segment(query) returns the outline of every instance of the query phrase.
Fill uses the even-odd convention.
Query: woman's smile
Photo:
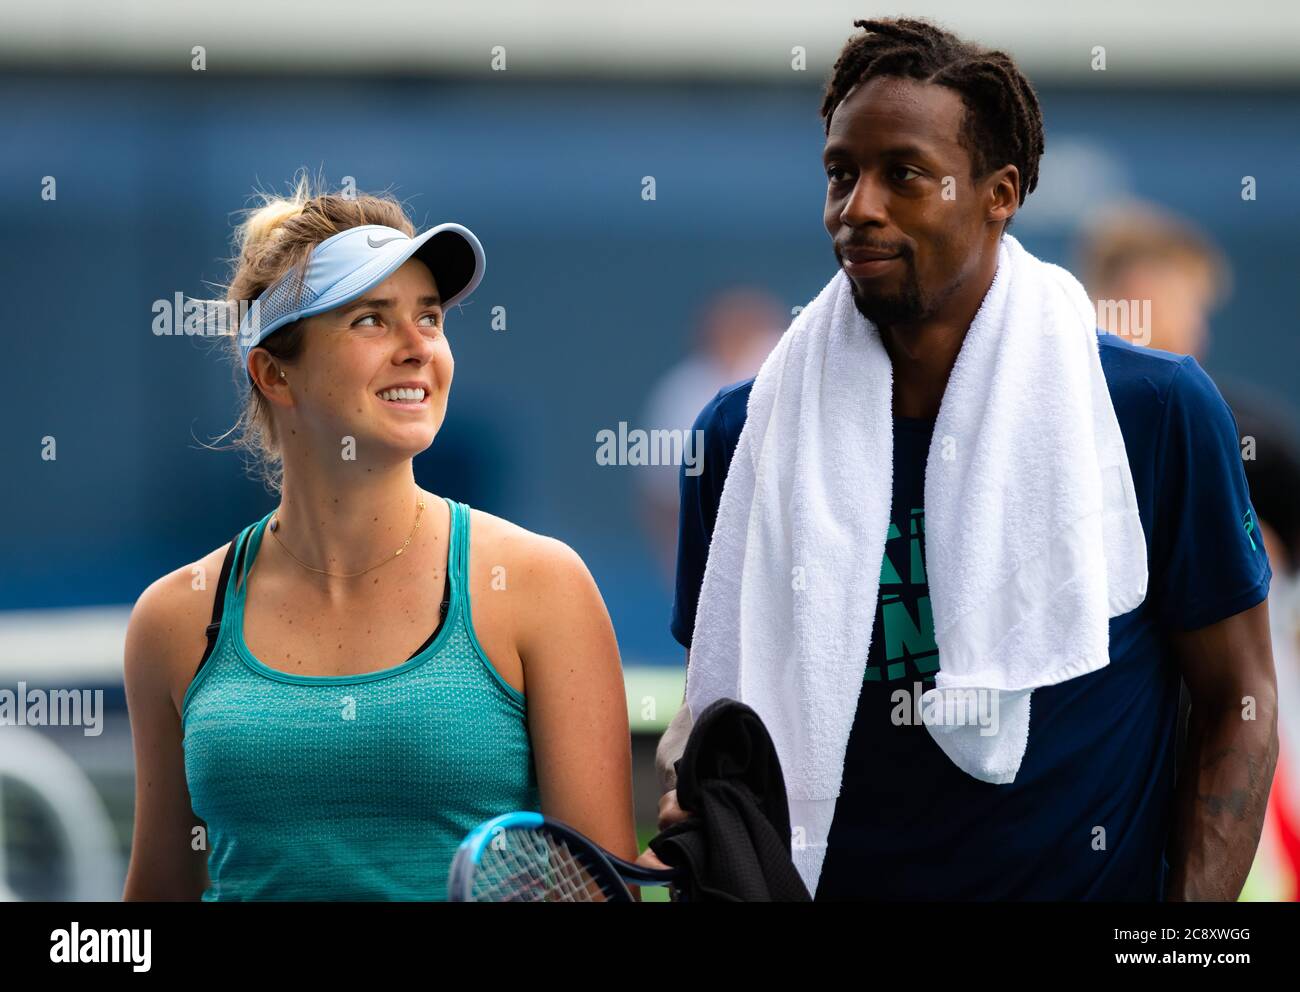
[[[415,410],[423,410],[429,408],[429,390],[424,385],[407,384],[393,387],[388,387],[377,392],[376,396],[387,406]]]

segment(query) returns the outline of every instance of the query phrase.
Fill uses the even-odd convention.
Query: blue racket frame
[[[566,841],[571,852],[582,861],[583,865],[612,901],[633,901],[626,884],[665,886],[670,885],[682,876],[678,869],[659,870],[647,868],[624,860],[605,850],[568,825],[533,811],[516,811],[497,816],[476,826],[460,844],[449,871],[447,894],[449,902],[470,902],[475,871],[489,845],[498,831],[509,829],[536,829],[543,828]]]

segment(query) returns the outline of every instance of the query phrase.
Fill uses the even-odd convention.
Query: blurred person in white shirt
[[[661,376],[652,387],[639,422],[630,426],[647,430],[679,430],[686,437],[699,413],[721,388],[755,375],[791,319],[778,300],[764,291],[744,286],[727,289],[711,297],[699,313],[691,352]],[[648,465],[639,467],[637,479],[643,525],[666,580],[671,583],[675,567],[679,498],[679,465]]]

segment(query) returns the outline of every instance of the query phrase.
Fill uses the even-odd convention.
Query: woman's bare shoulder
[[[512,522],[482,510],[471,509],[471,557],[499,564],[509,570],[517,571],[520,578],[526,580],[534,576],[555,578],[587,572],[577,552],[561,540],[534,532]]]
[[[126,636],[125,662],[127,679],[148,681],[154,684],[162,678],[171,689],[194,674],[206,646],[206,627],[210,620],[222,566],[232,543],[228,542],[197,559],[181,566],[155,580],[141,594],[132,608]]]
[[[538,658],[538,644],[552,639],[555,629],[578,630],[594,625],[602,630],[609,624],[608,612],[596,582],[579,554],[563,541],[533,532],[483,511],[471,511],[471,585],[478,591],[505,592],[505,596],[484,597],[484,609],[498,613],[483,613],[489,624],[498,615],[511,632],[511,643],[523,658]]]

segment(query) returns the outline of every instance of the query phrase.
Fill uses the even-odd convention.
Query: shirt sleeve
[[[703,580],[707,557],[725,480],[739,432],[730,430],[720,402],[726,389],[716,395],[697,417],[691,430],[701,432],[703,457],[695,474],[684,461],[679,479],[680,505],[675,590],[670,627],[673,636],[683,647],[690,648],[699,594]]]
[[[1169,386],[1156,465],[1159,519],[1153,549],[1152,588],[1158,592],[1157,613],[1165,624],[1184,631],[1213,624],[1256,605],[1267,597],[1272,574],[1249,495],[1236,419],[1213,381],[1192,356],[1184,357]]]

